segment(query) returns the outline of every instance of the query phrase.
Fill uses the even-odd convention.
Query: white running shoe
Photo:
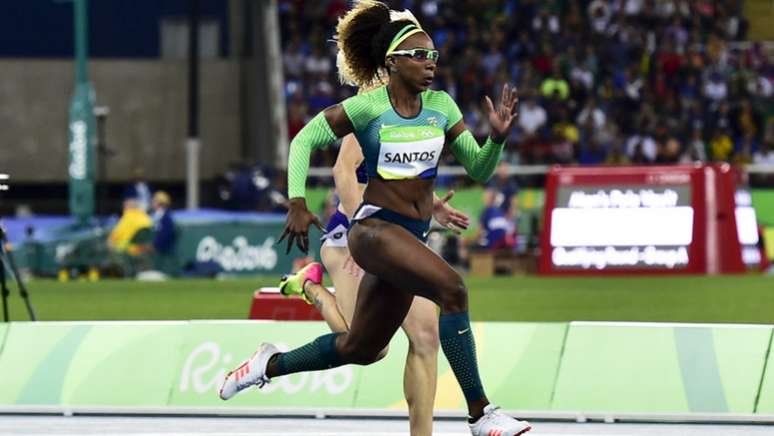
[[[527,432],[532,428],[528,422],[518,420],[502,412],[499,407],[489,404],[484,409],[484,415],[475,422],[469,425],[472,436],[517,436],[522,435]]]
[[[267,343],[263,343],[253,355],[252,357],[227,374],[219,391],[219,395],[222,400],[227,400],[231,398],[239,392],[253,385],[257,385],[260,388],[269,383],[270,379],[266,375],[266,369],[270,358],[274,355],[281,352],[274,345]]]

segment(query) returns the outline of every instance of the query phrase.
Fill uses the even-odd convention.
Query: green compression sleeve
[[[494,172],[499,160],[505,144],[497,144],[488,137],[483,147],[479,147],[477,142],[469,130],[466,130],[456,138],[452,144],[451,149],[456,158],[462,163],[468,174],[471,178],[479,182],[485,182],[489,180]]]
[[[319,112],[294,138],[290,144],[288,162],[288,198],[305,197],[305,187],[310,161],[310,156],[313,150],[324,148],[329,144],[335,141],[337,138],[328,123],[323,112]]]

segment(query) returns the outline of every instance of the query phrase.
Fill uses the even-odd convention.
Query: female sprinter
[[[311,120],[293,140],[290,149],[288,179],[290,206],[284,236],[288,236],[288,249],[294,241],[304,251],[308,250],[308,226],[313,223],[321,228],[319,220],[307,209],[304,198],[309,159],[312,150],[326,146],[341,137],[354,132],[363,150],[369,177],[364,199],[354,216],[348,239],[352,258],[366,271],[360,284],[353,320],[349,332],[327,334],[302,347],[282,354],[272,344],[263,344],[247,362],[226,377],[220,392],[221,398],[227,399],[251,385],[264,386],[271,378],[298,372],[327,369],[351,363],[366,365],[375,362],[407,315],[416,294],[440,305],[439,333],[441,345],[466,399],[471,433],[475,436],[515,436],[530,431],[531,425],[502,413],[486,396],[478,373],[474,341],[469,322],[467,290],[459,274],[424,244],[432,209],[433,185],[439,157],[446,143],[474,180],[485,181],[490,178],[499,160],[505,139],[515,118],[516,91],[505,85],[497,107],[486,97],[491,136],[481,148],[465,126],[459,109],[446,93],[428,90],[435,72],[438,55],[429,36],[409,20],[391,21],[388,6],[376,1],[362,1],[341,20],[337,29],[340,49],[360,83],[378,81],[380,69],[388,70],[389,84],[350,98],[326,109]]]
[[[347,245],[347,236],[350,220],[362,198],[368,178],[365,166],[360,164],[364,159],[359,145],[352,134],[344,138],[333,172],[340,203],[326,226],[321,256],[337,293],[332,295],[322,284],[322,266],[318,263],[311,263],[294,274],[284,277],[279,287],[284,295],[300,294],[307,302],[316,306],[333,332],[346,332],[353,318],[357,293],[362,271],[352,262]],[[433,405],[435,397],[437,377],[437,355],[439,343],[437,310],[433,301],[416,296],[401,326],[409,339],[409,345],[404,374],[404,393],[408,405],[411,436],[432,435]],[[457,233],[469,225],[468,217],[448,205],[448,200],[454,195],[451,190],[443,199],[434,198],[433,217],[442,225]]]

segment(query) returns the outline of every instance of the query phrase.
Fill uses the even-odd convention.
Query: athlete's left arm
[[[490,179],[494,172],[498,164],[504,145],[504,141],[499,143],[493,141],[491,137],[487,138],[486,142],[480,147],[473,135],[466,127],[462,119],[446,133],[447,144],[451,144],[451,150],[455,157],[461,162],[469,176],[476,181],[484,183]]]
[[[518,101],[516,89],[504,85],[501,99],[496,109],[487,95],[486,99],[488,120],[490,124],[492,133],[481,148],[470,131],[466,129],[464,122],[455,103],[450,99],[454,114],[459,116],[449,120],[459,119],[446,133],[447,143],[451,144],[451,150],[457,159],[462,163],[470,177],[479,182],[486,182],[491,178],[497,166],[509,131],[516,115],[513,111]]]

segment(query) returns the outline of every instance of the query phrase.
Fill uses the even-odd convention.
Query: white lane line
[[[190,436],[200,434],[205,434],[208,436],[256,436],[274,434],[276,429],[269,433],[261,432],[229,432],[225,433],[197,432],[186,432],[140,433],[128,431],[124,433],[83,433],[86,434],[98,434],[102,436]],[[355,435],[362,436],[363,430],[357,431],[315,432],[303,432],[287,433],[283,432],[281,436],[346,436]],[[589,434],[553,433],[543,433],[538,430],[533,430],[526,435],[529,436],[589,436]],[[368,431],[368,436],[405,436],[406,432],[388,432],[376,433]],[[470,436],[470,433],[457,433],[435,432],[435,436]],[[25,436],[49,436],[60,433],[12,433],[15,435],[23,434]],[[635,436],[630,434],[604,434],[604,436]],[[0,432],[0,436],[11,435],[10,433],[4,433]],[[77,433],[61,433],[65,435]]]

